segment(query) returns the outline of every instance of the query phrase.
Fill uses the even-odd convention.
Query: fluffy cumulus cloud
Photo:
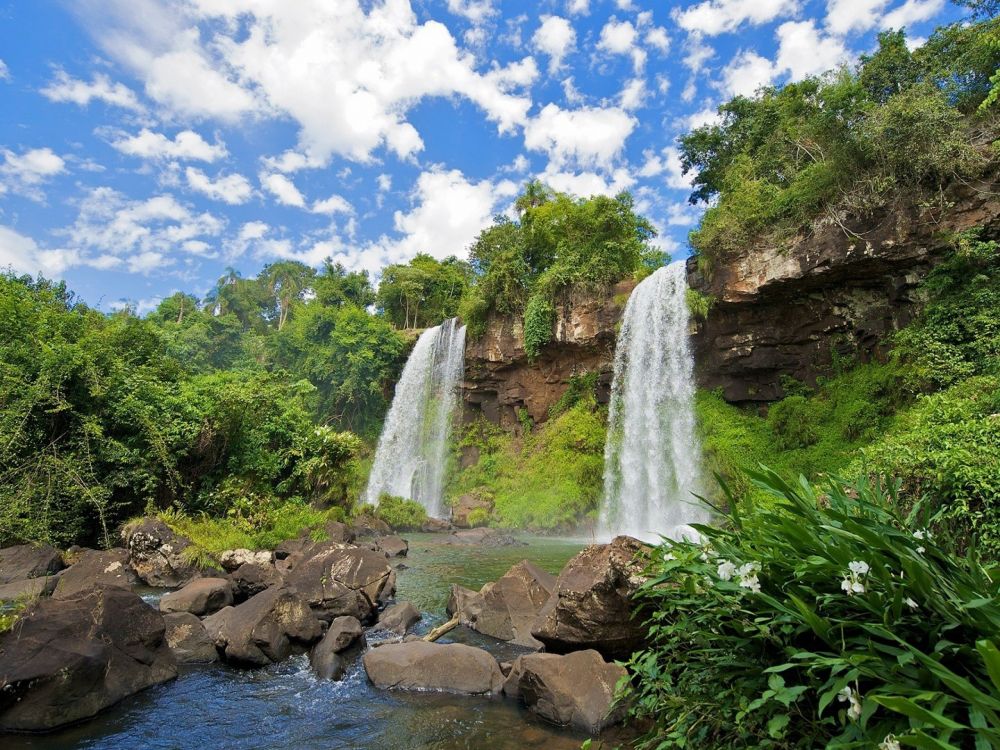
[[[928,20],[941,11],[946,0],[907,0],[905,3],[889,11],[881,20],[880,24],[883,29],[896,29],[905,28],[913,24]]]
[[[532,42],[535,48],[549,57],[549,73],[555,72],[560,68],[565,57],[574,47],[576,40],[576,33],[572,25],[567,19],[557,16],[543,16],[542,21],[532,38]]]
[[[530,150],[547,153],[551,165],[558,170],[571,166],[609,168],[616,157],[622,152],[626,141],[637,125],[637,120],[619,107],[598,108],[594,107],[584,107],[567,111],[555,104],[548,104],[525,125],[524,137],[525,146]]]
[[[272,194],[279,203],[283,205],[301,208],[306,206],[305,198],[293,181],[283,174],[277,173],[264,174],[260,176],[262,186],[268,193]]]
[[[826,25],[831,33],[843,35],[853,32],[863,32],[875,26],[878,22],[889,0],[828,0],[827,5]]]
[[[800,0],[707,0],[685,9],[678,8],[673,11],[673,18],[679,26],[690,33],[712,36],[735,31],[745,24],[759,25],[771,22],[779,18],[790,16],[798,12],[800,8]]]
[[[199,169],[189,166],[185,171],[185,175],[188,186],[193,190],[210,198],[232,205],[239,205],[247,202],[253,196],[253,189],[248,179],[240,174],[219,175],[213,179]]]
[[[219,142],[209,143],[199,134],[191,130],[180,131],[172,138],[160,133],[144,128],[135,136],[120,135],[110,144],[123,154],[149,160],[192,160],[213,162],[226,156],[227,152],[225,145]]]
[[[657,153],[652,150],[644,151],[644,162],[639,171],[639,175],[643,177],[658,177],[662,176],[667,186],[674,189],[684,190],[691,189],[693,185],[693,175],[684,173],[679,149],[673,146],[667,146]]]
[[[9,192],[16,193],[35,200],[42,200],[44,196],[40,188],[45,181],[65,171],[66,161],[49,147],[24,150],[20,154],[7,149],[0,149],[0,195]]]
[[[41,94],[51,101],[58,102],[69,102],[84,106],[95,100],[114,106],[141,113],[143,108],[134,92],[122,83],[112,81],[106,74],[96,73],[89,82],[73,78],[63,70],[58,69],[54,78],[47,86],[40,90]]]
[[[720,89],[725,96],[729,97],[739,95],[748,96],[753,94],[758,88],[771,82],[776,74],[776,66],[768,59],[751,50],[743,50],[737,54],[723,70],[720,85]]]
[[[638,29],[629,21],[620,21],[613,16],[602,28],[597,46],[602,51],[612,55],[629,55],[632,59],[635,71],[642,70],[647,58],[646,50],[639,44],[640,35]]]
[[[448,8],[452,13],[463,17],[474,23],[481,23],[491,16],[495,15],[497,11],[491,0],[447,0]]]
[[[811,21],[787,22],[778,27],[779,50],[776,65],[777,71],[787,71],[793,79],[797,80],[809,75],[818,74],[834,68],[848,60],[848,52],[842,39],[822,33],[817,27],[815,21]]]
[[[8,269],[18,274],[57,276],[69,268],[79,263],[79,256],[75,251],[62,249],[42,249],[33,239],[22,234],[9,227],[0,225],[0,269]]]
[[[345,214],[350,214],[354,213],[354,209],[350,202],[340,195],[334,194],[328,198],[314,202],[311,209],[315,213],[327,215],[332,215],[340,213]]]

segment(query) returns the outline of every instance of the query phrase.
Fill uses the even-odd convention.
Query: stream
[[[369,684],[358,652],[340,683],[315,679],[304,654],[253,672],[219,664],[181,668],[178,680],[145,691],[89,721],[61,732],[46,735],[2,737],[4,750],[254,750],[314,750],[519,749],[575,750],[587,736],[550,726],[507,699],[442,694],[379,691]],[[504,574],[514,564],[525,558],[554,574],[584,545],[584,541],[526,537],[527,546],[488,548],[475,545],[447,545],[441,535],[409,534],[410,555],[390,561],[408,567],[397,570],[397,601],[411,601],[424,615],[414,632],[423,633],[446,620],[445,605],[452,583],[476,589]],[[440,642],[458,641],[485,648],[503,662],[525,651],[460,627],[443,637]],[[368,640],[379,640],[377,631]]]

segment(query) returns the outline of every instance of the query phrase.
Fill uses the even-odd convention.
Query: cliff
[[[548,418],[549,410],[564,393],[572,376],[598,371],[598,400],[606,401],[609,396],[617,325],[634,282],[625,280],[603,294],[579,291],[568,293],[557,303],[553,339],[533,362],[525,354],[521,316],[492,315],[483,337],[466,343],[464,380],[462,390],[464,417],[467,421],[480,415],[514,433],[520,429],[519,411],[524,409],[533,423],[542,423]]]
[[[742,403],[767,402],[783,397],[783,375],[814,385],[817,376],[830,371],[838,358],[868,361],[885,353],[887,336],[908,323],[919,310],[921,302],[918,284],[951,247],[956,233],[981,225],[989,236],[1000,238],[1000,184],[995,177],[978,184],[953,184],[929,205],[914,199],[899,199],[895,205],[866,220],[852,217],[818,222],[806,233],[781,248],[764,244],[716,264],[709,277],[700,272],[696,259],[688,260],[688,286],[714,299],[706,320],[695,323],[693,339],[699,385],[710,389],[721,388],[727,401]]]

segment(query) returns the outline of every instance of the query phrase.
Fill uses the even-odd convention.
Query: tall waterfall
[[[442,514],[442,493],[452,418],[458,399],[459,384],[464,365],[465,326],[459,326],[457,319],[451,319],[422,333],[406,363],[381,434],[364,499],[368,503],[376,504],[382,492],[419,501],[433,518]]]
[[[604,493],[598,526],[603,535],[627,534],[654,541],[657,535],[676,536],[694,534],[686,525],[706,521],[708,516],[690,493],[697,490],[700,472],[700,449],[695,430],[693,360],[688,340],[689,316],[686,299],[686,268],[680,261],[657,270],[636,287],[627,303],[616,347],[607,439],[605,448]]]

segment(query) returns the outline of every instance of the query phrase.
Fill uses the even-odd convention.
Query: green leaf
[[[977,641],[976,647],[984,662],[988,673],[994,686],[1000,692],[1000,650],[992,641],[984,640]]]
[[[769,736],[776,739],[783,736],[784,730],[790,722],[790,717],[786,714],[781,714],[775,716],[769,720],[767,727]]]
[[[943,729],[966,729],[965,725],[956,722],[938,713],[929,710],[906,698],[896,696],[874,695],[869,698],[880,705],[924,724],[928,724]]]

